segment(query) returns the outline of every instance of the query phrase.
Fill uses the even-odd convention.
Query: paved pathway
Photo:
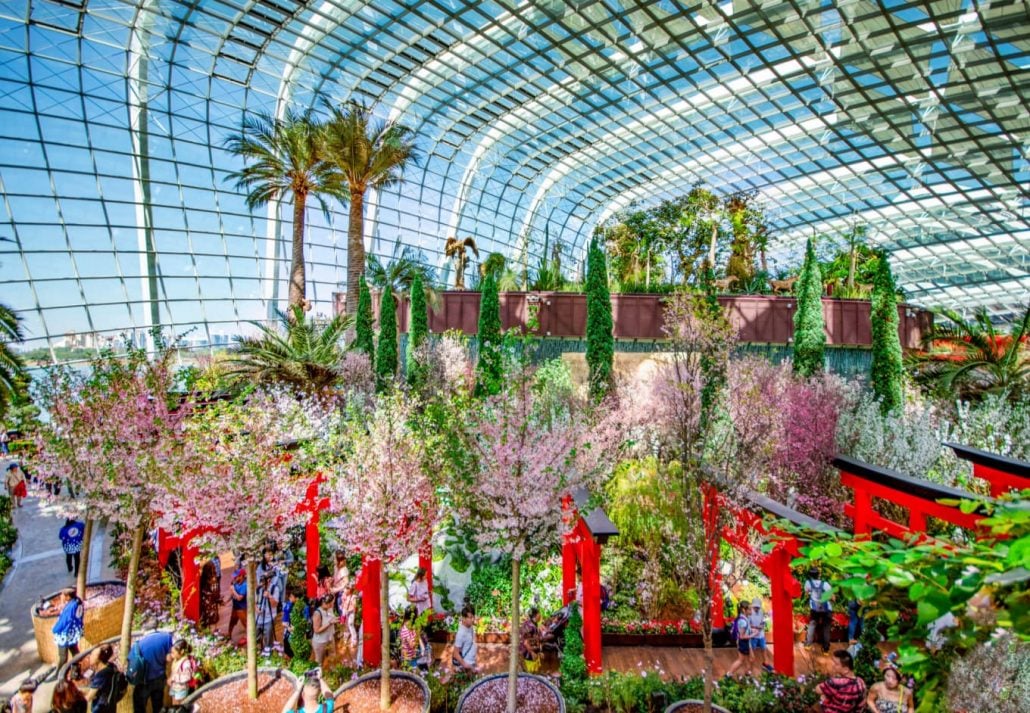
[[[14,566],[8,573],[0,587],[0,698],[9,698],[26,678],[44,676],[52,667],[39,661],[29,609],[42,596],[74,584],[74,577],[67,572],[63,551],[57,534],[65,521],[56,507],[30,491],[30,497],[25,500],[23,508],[15,510],[14,521],[20,535],[13,551]],[[88,566],[88,581],[116,578],[110,567],[106,531],[100,526],[95,528]],[[48,711],[53,681],[40,686],[35,696],[34,711]]]

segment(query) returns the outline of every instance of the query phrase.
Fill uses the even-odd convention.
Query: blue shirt
[[[172,633],[158,631],[146,635],[138,641],[139,652],[146,664],[146,681],[153,681],[166,675],[166,669],[167,657],[171,651],[173,643]]]
[[[284,629],[288,630],[292,630],[291,616],[294,602],[290,601],[286,601],[283,605],[282,616],[282,621]]]
[[[82,548],[84,529],[83,523],[76,521],[62,527],[59,534],[63,549],[65,553],[70,554],[79,553]]]

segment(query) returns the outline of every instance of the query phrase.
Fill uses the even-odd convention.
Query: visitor
[[[163,631],[154,631],[141,637],[135,645],[144,663],[144,683],[133,690],[133,713],[147,713],[147,703],[150,702],[150,713],[161,713],[167,681],[166,667],[173,645],[173,637],[171,633]]]
[[[283,605],[282,613],[283,647],[284,657],[288,663],[294,656],[290,638],[293,632],[292,615],[293,609],[299,598],[296,588],[291,587],[286,594],[286,601]]]
[[[216,625],[219,619],[219,607],[222,603],[221,592],[220,562],[216,556],[202,566],[200,578],[200,617],[202,626],[209,627]]]
[[[72,518],[66,518],[66,522],[59,532],[59,536],[66,559],[67,572],[78,578],[81,552],[85,528],[83,523]]]
[[[465,606],[462,611],[459,625],[452,649],[451,656],[452,665],[455,670],[470,673],[478,673],[477,662],[478,647],[476,643],[474,627],[475,623],[475,612],[471,606]]]
[[[256,621],[258,637],[264,655],[270,654],[272,647],[275,642],[275,619],[282,596],[276,571],[266,569],[258,584]]]
[[[242,568],[238,568],[234,574],[230,591],[231,601],[231,607],[226,638],[232,641],[232,632],[237,621],[242,625],[246,636],[247,621],[246,620],[247,594],[246,571]]]
[[[737,618],[732,626],[736,636],[737,657],[727,672],[725,677],[731,677],[739,668],[744,667],[746,675],[751,676],[752,672],[751,645],[750,641],[752,634],[749,612],[747,602],[739,604]]]
[[[311,644],[316,665],[322,666],[328,647],[334,640],[336,618],[333,610],[334,598],[331,594],[327,594],[319,600],[319,605],[312,615],[312,632]]]
[[[88,713],[88,703],[86,698],[75,683],[66,679],[62,679],[57,682],[52,695],[50,713]]]
[[[7,456],[10,452],[9,448],[10,438],[8,431],[5,427],[0,427],[0,454]]]
[[[757,597],[752,601],[751,611],[749,615],[749,622],[751,631],[750,646],[754,662],[769,672],[773,670],[769,662],[769,654],[766,639],[768,624],[768,618],[764,610],[761,598]]]
[[[887,663],[883,668],[883,681],[878,682],[871,687],[866,704],[868,710],[872,713],[914,713],[914,702],[912,694],[906,686],[902,685],[902,678],[898,669],[893,663]]]
[[[69,654],[75,655],[79,654],[79,642],[83,634],[84,626],[84,606],[82,600],[78,597],[74,588],[66,588],[59,593],[57,603],[53,606],[40,612],[40,615],[45,617],[57,615],[58,619],[52,628],[55,643],[58,648],[57,670],[59,670],[69,658]]]
[[[862,633],[864,617],[861,612],[862,606],[856,599],[852,599],[847,603],[848,618],[849,616],[847,637],[850,645],[857,643]]]
[[[9,495],[12,501],[12,507],[18,508],[22,508],[22,501],[27,495],[27,486],[24,474],[17,462],[12,462],[7,465],[6,474],[6,484]]]
[[[96,660],[93,673],[89,680],[89,686],[85,692],[86,699],[91,702],[91,713],[115,713],[117,706],[117,701],[113,700],[115,694],[116,676],[118,669],[111,660],[113,656],[113,648],[109,643],[100,646],[95,655]]]
[[[810,618],[807,639],[807,645],[812,646],[817,640],[821,643],[824,654],[828,653],[830,649],[830,636],[832,592],[830,584],[820,578],[818,569],[811,567],[804,585],[804,592],[809,597]]]
[[[170,674],[168,679],[169,693],[173,705],[180,705],[186,697],[190,695],[194,680],[199,668],[197,661],[192,655],[192,649],[189,643],[184,639],[180,639],[175,642],[169,655],[170,665]]]
[[[519,629],[519,649],[527,672],[534,673],[539,670],[542,654],[542,646],[539,625],[540,613],[536,607],[531,607],[527,617]]]
[[[316,571],[317,582],[316,591],[316,597],[320,600],[324,597],[332,594],[332,583],[333,577],[328,567],[324,565],[320,565]]]
[[[300,690],[293,694],[292,698],[287,705],[287,713],[333,713],[335,701],[331,690],[322,678],[320,672],[316,670],[305,676],[304,683]],[[324,702],[320,703],[318,698],[323,698]]]
[[[821,695],[820,710],[824,713],[861,713],[865,711],[866,688],[863,680],[855,675],[853,668],[853,660],[850,654],[842,650],[833,652],[830,677],[817,686],[816,691]]]
[[[416,571],[414,579],[409,587],[407,600],[415,606],[418,616],[431,608],[431,601],[426,569],[422,567],[418,567]]]
[[[10,702],[12,713],[33,713],[34,699],[34,693],[37,688],[36,682],[32,679],[28,679],[20,685],[18,691],[12,698]]]
[[[416,609],[410,605],[404,612],[399,635],[400,640],[401,662],[403,667],[413,670],[417,668],[417,662],[419,655],[419,636],[415,629]]]
[[[347,586],[338,596],[338,607],[340,614],[340,620],[343,636],[343,643],[346,648],[357,645],[358,641],[358,636],[355,628],[355,624],[357,597],[355,590],[355,582],[348,582]]]

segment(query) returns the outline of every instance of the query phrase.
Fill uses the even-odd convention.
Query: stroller
[[[564,633],[570,617],[569,608],[566,604],[547,618],[541,632],[542,647],[546,651],[554,651],[559,658],[563,655],[565,640]]]

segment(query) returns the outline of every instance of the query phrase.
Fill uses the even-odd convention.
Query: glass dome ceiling
[[[220,344],[285,300],[290,209],[250,212],[225,176],[241,164],[222,147],[247,112],[319,107],[322,101],[360,97],[416,129],[425,158],[400,187],[374,197],[366,212],[366,245],[387,259],[410,244],[440,267],[446,235],[474,235],[482,251],[539,252],[545,237],[562,242],[576,261],[595,226],[631,203],[652,204],[702,181],[719,192],[759,190],[770,220],[773,249],[786,263],[807,236],[867,224],[872,242],[893,252],[896,276],[911,302],[970,310],[982,306],[1004,320],[1030,301],[1030,164],[1030,17],[1024,1],[758,0],[632,2],[628,0],[191,0],[7,0],[0,5],[0,299],[25,316],[30,348],[76,342],[89,346],[158,324],[189,333],[194,345]],[[331,312],[332,293],[345,289],[346,209],[338,205],[330,220],[311,210],[307,242],[308,292],[319,312]]]

